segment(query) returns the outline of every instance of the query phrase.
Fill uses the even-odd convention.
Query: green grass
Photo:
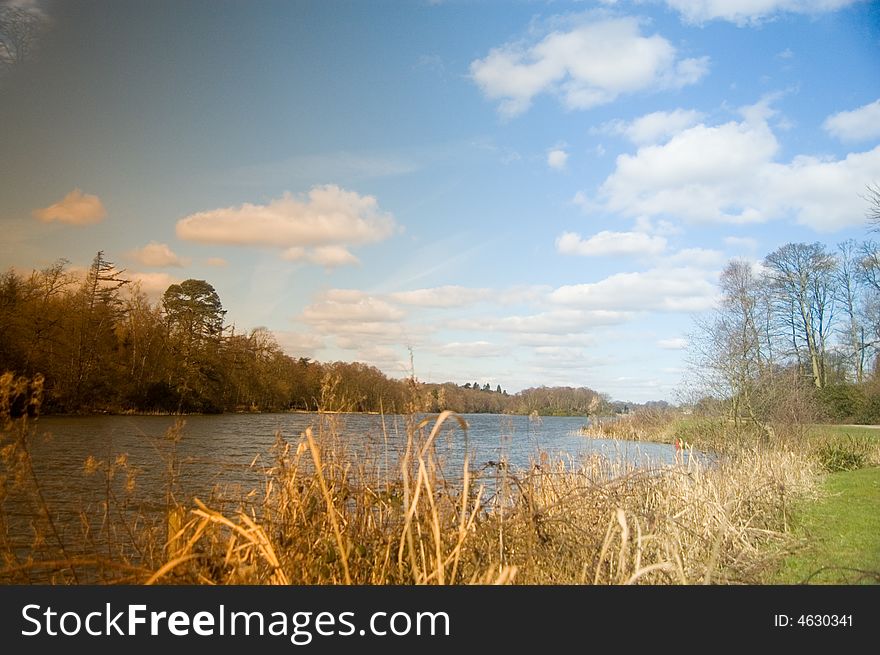
[[[824,424],[817,424],[812,427],[810,431],[811,436],[818,437],[831,437],[850,436],[858,438],[865,438],[880,441],[880,428],[871,426],[836,425]]]
[[[819,501],[802,505],[795,514],[795,534],[808,544],[788,558],[771,582],[779,584],[833,584],[880,583],[880,467],[829,474],[825,483],[826,497]]]

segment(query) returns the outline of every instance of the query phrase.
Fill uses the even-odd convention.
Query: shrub
[[[864,389],[855,385],[838,384],[825,387],[817,393],[818,399],[824,414],[833,422],[841,422],[854,420],[864,413],[866,401]]]
[[[848,435],[846,437],[834,439],[823,443],[816,448],[814,455],[822,467],[829,472],[851,471],[868,466],[871,458],[872,444],[867,438],[858,438]]]

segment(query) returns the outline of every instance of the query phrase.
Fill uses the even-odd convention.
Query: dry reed
[[[290,438],[278,433],[262,487],[242,496],[237,508],[182,497],[175,478],[180,468],[170,461],[167,500],[159,521],[141,516],[113,533],[125,536],[128,548],[95,547],[92,554],[73,556],[51,526],[52,509],[40,503],[39,480],[28,472],[26,443],[33,426],[10,417],[8,409],[3,427],[3,494],[0,498],[0,580],[7,582],[77,582],[75,575],[89,571],[88,581],[177,584],[677,584],[758,583],[787,547],[788,509],[794,501],[815,492],[815,464],[800,450],[757,444],[741,447],[708,464],[683,452],[676,463],[645,470],[596,456],[577,462],[553,461],[542,455],[529,467],[515,470],[503,461],[481,472],[466,457],[460,471],[446,470],[439,434],[453,430],[466,435],[467,423],[451,411],[407,425],[404,450],[395,465],[387,450],[377,456],[351,456],[342,445],[332,416],[323,416],[315,428]],[[35,514],[27,555],[9,532],[5,501],[14,494],[31,498]],[[128,515],[107,509],[106,521],[125,521]],[[16,381],[3,377],[6,393],[11,393]],[[179,425],[170,440],[182,438]]]

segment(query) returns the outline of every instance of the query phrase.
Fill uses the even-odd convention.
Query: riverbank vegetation
[[[160,302],[152,302],[99,252],[85,276],[72,274],[65,260],[26,275],[11,269],[0,275],[0,371],[26,377],[43,376],[44,413],[135,412],[187,413],[233,411],[314,411],[332,402],[334,411],[403,413],[415,403],[420,411],[478,412],[584,416],[609,409],[608,399],[588,387],[531,388],[512,395],[486,382],[427,384],[416,381],[414,374],[402,379],[390,378],[374,367],[358,362],[322,362],[285,353],[270,330],[259,327],[244,333],[225,323],[225,310],[216,291],[208,281],[191,279],[168,287]]]
[[[146,583],[361,584],[556,583],[616,584],[759,583],[789,550],[791,507],[816,494],[817,466],[802,450],[743,442],[713,463],[683,450],[675,464],[639,469],[597,456],[564,462],[537,451],[529,467],[513,468],[502,459],[479,468],[466,461],[459,471],[446,467],[445,443],[464,437],[465,421],[449,411],[420,420],[412,414],[405,434],[387,436],[406,440],[400,457],[381,452],[351,457],[337,431],[335,414],[323,414],[304,434],[278,434],[270,464],[262,469],[262,485],[233,491],[219,485],[209,497],[187,498],[182,489],[188,470],[175,453],[186,436],[185,424],[168,431],[156,463],[167,471],[164,503],[143,503],[143,490],[124,453],[97,453],[83,462],[82,475],[102,478],[103,496],[63,515],[43,493],[29,445],[40,436],[39,421],[28,416],[39,412],[40,380],[27,384],[30,411],[13,420],[8,401],[24,389],[9,375],[2,378],[4,476],[0,490],[0,580],[7,583],[54,582]]]
[[[715,311],[699,320],[690,339],[690,390],[688,401],[697,410],[720,409],[734,422],[746,421],[766,429],[779,422],[880,423],[880,379],[877,374],[878,350],[880,343],[880,248],[872,241],[860,243],[850,240],[831,250],[819,243],[788,243],[771,252],[758,264],[742,260],[731,260],[720,274],[720,300]]]

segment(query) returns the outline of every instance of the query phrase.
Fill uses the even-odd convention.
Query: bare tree
[[[37,35],[43,24],[44,14],[35,7],[6,3],[0,6],[0,69],[9,68],[22,63],[31,56]]]
[[[771,324],[768,320],[767,296],[763,291],[763,280],[750,263],[740,260],[732,260],[724,269],[720,278],[722,297],[718,309],[712,318],[697,322],[697,332],[691,336],[692,368],[699,378],[703,389],[729,401],[730,417],[737,423],[743,418],[763,426],[764,408],[760,407],[760,389],[772,374],[774,366],[772,343],[772,335],[768,333]]]
[[[836,264],[835,258],[827,252],[822,244],[789,243],[769,254],[764,261],[773,301],[774,310],[780,324],[785,327],[791,339],[792,351],[802,369],[811,376],[815,386],[820,389],[827,385],[826,355],[834,321],[835,297],[834,291]]]
[[[880,184],[867,185],[866,195],[862,197],[868,202],[869,206],[867,212],[867,217],[869,225],[869,231],[880,231]]]
[[[854,379],[858,384],[863,383],[867,350],[865,326],[863,319],[864,293],[864,277],[861,273],[862,267],[862,255],[855,240],[848,240],[838,244],[837,269],[835,279],[835,290],[837,302],[843,313],[845,321],[841,331],[846,350],[846,357],[852,369]]]

